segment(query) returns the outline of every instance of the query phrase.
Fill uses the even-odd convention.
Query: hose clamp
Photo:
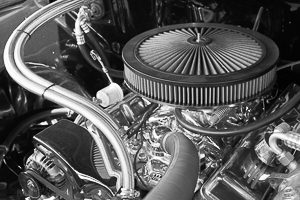
[[[76,35],[76,40],[78,45],[82,45],[85,44],[85,40],[84,35],[77,35],[76,33],[75,37]]]
[[[83,21],[83,23],[82,21],[80,25],[81,27],[84,32],[85,34],[86,32],[86,34],[90,32],[90,30],[89,26],[86,21]]]
[[[175,133],[176,132],[168,132],[163,138],[161,141],[161,145],[164,151],[167,151],[165,145],[166,145],[166,141],[168,137]]]

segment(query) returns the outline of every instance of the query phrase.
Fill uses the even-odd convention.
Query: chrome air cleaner
[[[247,100],[252,99],[268,91],[272,86],[276,78],[276,70],[275,65],[279,55],[278,49],[276,45],[273,41],[259,33],[243,28],[221,24],[192,23],[167,26],[151,30],[138,35],[129,41],[125,46],[123,50],[123,59],[125,66],[124,72],[125,82],[129,88],[148,98],[158,101],[179,106],[189,106],[204,107],[232,104]]]

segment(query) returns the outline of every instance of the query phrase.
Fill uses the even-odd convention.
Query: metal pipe
[[[283,151],[277,144],[277,140],[280,139],[284,141],[284,140],[288,138],[286,138],[286,133],[291,130],[291,129],[290,125],[284,122],[280,123],[282,124],[277,125],[274,129],[272,134],[269,138],[269,145],[272,150],[275,154],[279,155],[284,152]]]
[[[277,153],[277,158],[280,163],[288,168],[290,172],[294,171],[297,167],[298,163],[294,160],[294,156],[288,151],[285,151],[280,148],[277,144],[277,140],[281,140],[285,142],[288,146],[292,148],[296,147],[296,149],[300,147],[300,142],[298,139],[298,134],[291,131],[290,130],[291,128],[287,123],[283,122],[275,128],[272,134],[269,138],[269,145],[272,150],[276,155]]]
[[[283,151],[277,144],[277,140],[281,140],[286,141],[284,140],[289,140],[289,138],[283,133],[274,133],[270,136],[269,141],[269,145],[272,150],[275,154],[279,155],[283,153]]]
[[[86,2],[85,0],[59,0],[42,8],[22,22],[9,38],[4,51],[4,60],[6,68],[11,77],[20,85],[31,92],[41,96],[62,106],[67,107],[90,120],[106,137],[112,145],[115,150],[120,162],[122,174],[122,187],[123,194],[129,195],[133,194],[134,184],[133,167],[127,152],[118,133],[119,127],[117,123],[102,109],[89,100],[73,92],[59,86],[55,85],[51,82],[40,77],[27,68],[23,60],[24,47],[27,41],[34,32],[37,29],[48,21],[58,16],[75,9],[78,8]],[[95,134],[91,134],[99,148],[100,137]]]
[[[290,131],[287,133],[274,133],[270,136],[269,140],[269,144],[274,153],[279,154],[280,154],[284,151],[277,145],[277,140],[281,140],[284,141],[285,144],[291,148],[294,149],[298,150],[300,146],[299,133],[295,133]]]

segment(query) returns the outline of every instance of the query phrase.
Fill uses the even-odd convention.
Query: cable
[[[0,157],[0,168],[1,166],[3,161],[5,161],[5,157],[6,155],[9,151],[16,137],[18,136],[27,129],[30,125],[39,121],[43,119],[51,117],[55,117],[65,115],[67,116],[70,110],[66,108],[58,108],[54,109],[46,110],[35,111],[35,113],[30,113],[26,115],[22,116],[24,120],[20,123],[11,131],[10,131],[4,142],[0,145],[6,148],[8,150],[5,152],[1,152],[3,153]]]
[[[84,58],[88,63],[88,64],[96,70],[102,73],[103,73],[101,66],[94,61],[90,56],[89,50],[86,44],[78,44],[78,47],[81,53]],[[123,78],[123,71],[116,70],[111,68],[107,68],[109,73],[112,77],[119,78]],[[101,58],[103,58],[102,56]]]
[[[92,44],[93,45],[103,61],[104,65],[107,69],[112,77],[119,78],[123,78],[123,71],[119,70],[118,70],[111,68],[110,64],[107,58],[107,57],[102,49],[102,48],[95,37],[92,32],[89,32],[86,34]]]
[[[101,68],[90,56],[88,48],[86,44],[79,44],[78,47],[81,53],[84,58],[88,63],[89,65],[99,72],[103,73],[102,69]]]
[[[34,113],[30,113],[29,117],[28,115],[27,115],[22,118],[25,118],[24,121],[23,121],[16,126],[13,130],[9,132],[8,136],[2,144],[10,148],[15,138],[22,132],[32,124],[37,122],[43,119],[48,118],[65,115],[66,116],[69,112],[70,110],[66,108],[57,108],[53,109],[45,110],[38,111]]]
[[[158,107],[158,104],[154,103],[150,105],[149,105],[143,115],[142,115],[137,119],[135,120],[134,124],[132,124],[126,132],[127,136],[128,140],[129,139],[133,136],[137,134],[140,128],[144,125],[146,121],[157,107]]]
[[[18,177],[20,173],[22,170],[22,168],[18,165],[14,166],[16,167],[20,170],[18,171],[17,171],[11,167],[12,166],[8,163],[6,157],[5,159],[4,157],[3,162],[6,166],[12,173]]]
[[[137,177],[141,183],[145,188],[145,189],[148,188],[146,184],[142,178],[140,176],[138,172],[137,168],[136,164],[137,166],[137,157],[139,153],[143,146],[144,138],[142,134],[142,131],[141,133],[140,131],[141,141],[140,145],[134,157],[134,165],[133,163],[134,172],[136,173]]]
[[[259,9],[259,10],[256,17],[254,25],[252,29],[253,31],[257,31],[259,27],[261,19],[261,17],[263,13],[264,7],[261,6]]]
[[[108,47],[109,50],[111,50],[110,44],[108,42],[104,37],[105,36],[103,36],[98,32],[89,24],[87,24],[87,25],[91,31],[93,31],[100,39],[101,37],[101,40],[105,43],[106,47]],[[76,21],[77,13],[78,12],[72,11],[69,13],[66,14],[68,15],[75,21]],[[103,47],[104,49],[104,45],[103,43]]]
[[[89,39],[91,43],[95,48],[96,50],[99,54],[102,59],[104,64],[106,68],[110,69],[111,67],[109,62],[107,58],[107,57],[102,49],[102,48],[99,44],[97,40],[91,31],[90,31],[87,33],[86,34]]]
[[[94,63],[94,61],[91,62],[91,60],[89,54],[90,53],[85,45],[85,41],[83,33],[85,33],[89,39],[93,47],[98,53],[104,65],[104,66],[112,77],[121,78],[122,80],[123,76],[123,71],[112,69],[106,55],[103,50],[101,46],[98,42],[96,38],[90,30],[90,25],[89,27],[86,21],[87,21],[87,12],[84,6],[82,7],[81,7],[77,15],[77,19],[75,21],[75,28],[74,30],[78,46],[83,56],[92,67],[99,71],[100,67],[102,70],[102,66],[99,67],[98,64]]]
[[[179,124],[184,128],[192,132],[204,135],[216,137],[233,136],[235,136],[248,133],[258,129],[271,123],[279,118],[288,112],[296,106],[300,101],[300,92],[299,92],[294,96],[293,96],[289,102],[288,102],[282,107],[275,112],[271,114],[260,120],[258,120],[245,126],[232,129],[220,130],[206,128],[193,125],[186,121],[181,112],[181,109],[177,108],[175,110],[175,115]]]
[[[277,67],[277,71],[279,71],[287,68],[291,68],[292,71],[294,69],[292,68],[296,65],[299,65],[300,63],[300,59],[299,61],[295,61],[295,62],[288,63],[284,65]]]

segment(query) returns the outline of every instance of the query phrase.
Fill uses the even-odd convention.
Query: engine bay
[[[173,199],[214,200],[300,199],[300,169],[299,165],[300,135],[300,90],[298,74],[300,40],[298,32],[300,2],[293,0],[259,1],[254,0],[247,2],[228,0],[224,1],[178,0],[72,0],[29,0],[19,4],[24,8],[31,7],[33,11],[11,34],[4,49],[3,58],[6,71],[1,71],[0,80],[3,86],[0,90],[0,130],[2,134],[0,150],[0,199],[62,199],[82,199],[105,200],[128,199],[163,200]]]

